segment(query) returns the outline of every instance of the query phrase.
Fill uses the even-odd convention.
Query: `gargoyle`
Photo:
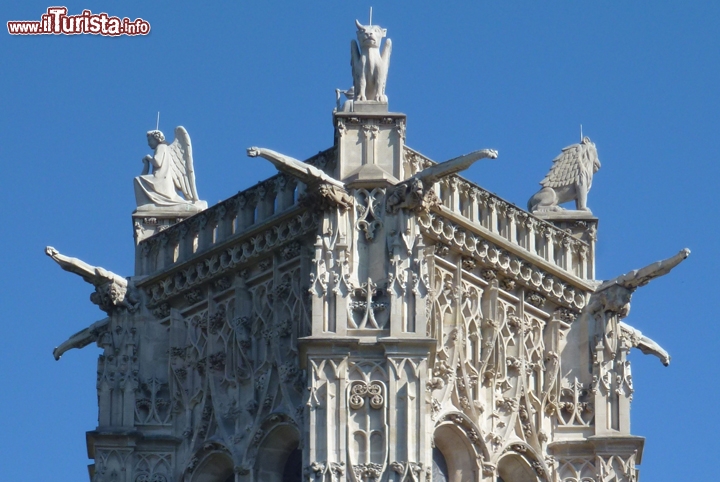
[[[139,304],[133,288],[129,286],[128,280],[116,274],[99,267],[92,266],[78,259],[65,256],[59,253],[55,248],[48,246],[45,250],[46,254],[59,264],[62,269],[76,274],[95,287],[95,292],[91,294],[90,300],[108,314],[119,308],[125,308],[132,312],[136,310]]]
[[[603,282],[595,291],[587,307],[591,313],[597,313],[603,311],[609,311],[618,314],[621,319],[629,315],[631,297],[636,289],[647,284],[653,279],[665,275],[689,256],[690,250],[686,248],[674,256],[664,260],[658,261],[638,270],[633,270],[614,279]]]
[[[647,284],[653,279],[665,275],[689,256],[690,250],[686,248],[674,256],[664,260],[658,261],[638,270],[634,270],[611,280],[603,282],[595,291],[590,298],[587,309],[599,324],[596,330],[597,337],[604,337],[606,348],[613,354],[617,346],[617,340],[623,325],[627,333],[636,335],[633,339],[632,346],[637,347],[645,354],[656,354],[666,366],[671,358],[659,345],[633,328],[619,321],[629,315],[631,298],[636,289]]]
[[[664,366],[668,366],[671,358],[667,351],[662,348],[658,343],[648,337],[643,335],[641,331],[634,328],[628,325],[623,322],[619,322],[618,326],[622,334],[628,338],[632,346],[638,348],[644,354],[650,354],[658,357]]]
[[[344,210],[352,206],[353,200],[346,190],[344,183],[328,175],[316,167],[272,150],[255,147],[251,147],[246,150],[249,157],[263,157],[275,165],[278,170],[296,178],[307,185],[308,189],[301,203],[322,209],[333,207],[338,207]]]
[[[484,158],[496,159],[498,155],[497,151],[485,148],[429,167],[421,171],[394,187],[388,197],[386,204],[387,212],[394,213],[401,209],[416,211],[427,210],[434,206],[440,205],[440,201],[432,188],[434,184],[443,178],[469,168],[475,162]]]
[[[107,317],[95,323],[73,335],[67,340],[54,349],[53,354],[55,360],[59,360],[64,353],[69,350],[75,348],[79,349],[84,347],[93,342],[97,341],[102,333],[106,330],[110,322],[110,318]]]
[[[385,37],[387,30],[375,25],[362,26],[356,19],[357,33],[357,43],[354,39],[351,43],[351,63],[354,86],[354,101],[369,101],[387,102],[385,90],[392,46],[391,40],[387,38],[382,54],[380,48],[381,39]]]
[[[601,166],[595,145],[586,135],[579,144],[574,144],[563,149],[561,153],[553,160],[553,164],[549,172],[541,182],[542,189],[531,197],[528,203],[528,212],[540,212],[563,211],[559,204],[575,200],[576,209],[582,211],[590,211],[587,207],[587,196],[592,184],[593,175]]]

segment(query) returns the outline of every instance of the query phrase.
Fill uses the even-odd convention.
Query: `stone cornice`
[[[255,199],[258,195],[258,191],[263,190],[271,189],[276,185],[282,183],[288,177],[281,173],[270,177],[228,198],[209,208],[183,220],[151,236],[140,242],[140,246],[146,245],[151,246],[162,241],[163,238],[178,237],[182,237],[183,226],[186,226],[191,223],[207,223],[208,220],[222,218],[225,212],[230,210],[231,205],[245,204],[248,200]],[[334,157],[335,153],[335,147],[331,147],[303,161],[309,164],[324,170],[333,168],[335,161]]]
[[[631,435],[618,435],[614,436],[592,436],[579,440],[563,440],[549,443],[547,447],[549,453],[557,457],[570,457],[620,455],[625,456],[635,454],[637,464],[641,464],[645,439],[644,437]]]
[[[318,215],[313,213],[302,207],[295,207],[277,217],[230,238],[206,251],[198,253],[187,260],[167,270],[136,281],[136,286],[145,291],[148,297],[147,304],[151,308],[196,287],[240,268],[254,261],[258,257],[270,252],[310,232],[314,232],[318,226]]]
[[[477,260],[485,266],[495,269],[525,286],[541,293],[560,305],[578,311],[586,305],[588,294],[594,290],[591,285],[540,258],[512,245],[501,237],[455,214],[442,206],[434,212],[426,213],[420,216],[419,223],[423,234],[443,243],[463,254]]]
[[[555,237],[565,238],[571,236],[550,222],[543,219],[523,209],[487,190],[459,175],[448,176],[448,182],[456,182],[463,188],[474,191],[494,205],[501,211],[510,212],[516,212],[532,220],[536,226],[536,231],[550,231]],[[414,162],[416,162],[421,170],[427,167],[437,164],[435,161],[405,145],[404,147],[406,159],[414,158]],[[580,245],[590,246],[585,242],[573,237],[573,241]]]

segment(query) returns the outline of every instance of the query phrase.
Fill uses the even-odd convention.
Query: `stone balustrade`
[[[184,262],[197,253],[203,252],[214,246],[239,234],[247,231],[273,217],[289,211],[298,206],[298,199],[306,186],[291,177],[281,174],[270,178],[215,205],[141,242],[138,247],[141,251],[141,259],[140,274],[147,275],[167,268],[174,264]]]
[[[459,216],[492,237],[500,237],[513,245],[542,259],[581,279],[594,279],[594,243],[589,243],[556,226],[533,215],[457,175],[448,177],[434,185],[434,190],[442,202],[442,210]],[[434,163],[433,161],[406,147],[406,170],[410,175]]]
[[[305,185],[293,177],[282,174],[278,174],[215,205],[140,242],[137,247],[140,252],[136,275],[148,275],[186,261],[192,257],[232,238],[248,232],[261,225],[271,218],[280,217],[299,208],[299,200],[305,190]],[[321,169],[332,169],[334,162],[334,147],[309,158],[306,162]]]
[[[298,200],[306,186],[290,176],[278,174],[218,204],[140,242],[138,246],[140,252],[139,275],[148,275],[189,259],[194,255],[261,224],[268,219],[298,207]],[[457,216],[491,237],[499,237],[565,271],[582,279],[594,279],[594,243],[585,242],[566,231],[525,211],[459,176],[449,176],[435,185],[434,190],[442,202],[443,211]],[[411,175],[435,162],[405,146],[405,172]],[[325,150],[307,161],[322,168],[332,156]]]

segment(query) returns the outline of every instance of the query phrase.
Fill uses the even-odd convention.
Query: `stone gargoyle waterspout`
[[[588,312],[596,321],[595,335],[599,343],[612,355],[617,350],[618,339],[623,336],[627,338],[631,346],[639,349],[645,354],[651,354],[657,356],[666,367],[670,361],[670,355],[655,342],[644,335],[638,330],[620,321],[630,313],[630,301],[637,288],[644,286],[655,278],[665,275],[689,256],[690,250],[686,248],[668,259],[658,261],[638,270],[634,270],[610,280],[603,282],[592,295],[586,308]]]
[[[433,185],[441,179],[467,169],[479,159],[494,159],[498,158],[498,151],[491,149],[483,149],[437,164],[422,170],[403,182],[392,188],[386,204],[387,212],[396,212],[401,209],[407,209],[413,211],[419,211],[426,210],[441,203],[433,189]]]
[[[50,257],[64,270],[81,276],[84,281],[93,285],[95,290],[90,297],[91,302],[99,306],[101,310],[105,311],[109,316],[97,322],[73,335],[53,350],[53,356],[57,361],[68,350],[74,348],[81,348],[97,340],[102,333],[106,331],[112,316],[119,313],[132,313],[138,310],[140,303],[137,291],[128,279],[100,267],[92,266],[77,258],[70,257],[60,254],[55,248],[48,246],[45,250],[46,254]]]
[[[130,287],[127,279],[103,268],[90,265],[79,259],[60,254],[55,248],[48,246],[45,250],[46,254],[50,257],[64,270],[81,276],[83,280],[95,286],[95,292],[90,295],[91,302],[99,306],[101,310],[109,314],[118,309],[126,309],[134,312],[138,306],[138,300],[132,286]]]
[[[251,147],[246,149],[248,157],[261,157],[271,162],[279,171],[294,177],[307,185],[307,190],[301,202],[319,209],[332,207],[349,208],[353,203],[352,197],[347,192],[344,183],[328,175],[319,169],[311,165],[269,149],[255,147]]]

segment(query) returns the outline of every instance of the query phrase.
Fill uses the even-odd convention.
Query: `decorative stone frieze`
[[[274,249],[313,231],[317,225],[317,216],[307,212],[302,212],[289,219],[269,226],[263,231],[248,237],[239,237],[235,243],[219,252],[215,250],[204,257],[200,257],[189,266],[169,276],[152,277],[142,281],[138,286],[146,291],[148,298],[148,306],[153,307],[171,298],[188,292],[188,303],[197,298],[193,287],[206,283],[245,265],[250,261]]]
[[[437,214],[428,213],[419,217],[419,225],[423,233],[455,249],[459,252],[476,260],[489,268],[496,269],[505,275],[530,288],[538,291],[562,306],[578,310],[583,308],[586,303],[587,294],[591,289],[579,280],[575,283],[581,286],[576,288],[549,273],[542,267],[534,264],[531,260],[523,259],[485,239],[481,236],[450,221]]]

